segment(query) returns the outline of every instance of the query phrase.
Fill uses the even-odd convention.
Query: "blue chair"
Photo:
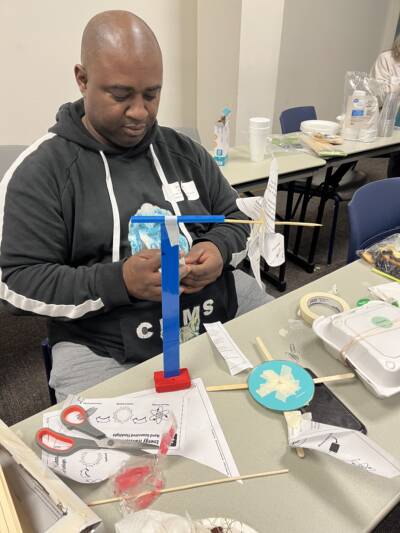
[[[47,382],[48,384],[49,382],[52,365],[52,352],[51,347],[47,338],[41,342],[42,353],[45,367]],[[52,405],[57,403],[55,392],[52,387],[48,386],[50,400]]]
[[[395,233],[400,232],[400,177],[386,179],[375,181],[367,184],[358,189],[354,194],[348,205],[349,224],[350,234],[348,252],[348,263],[358,259],[356,251],[370,246]]]
[[[289,108],[283,111],[280,116],[280,122],[282,133],[285,134],[300,131],[300,125],[302,121],[309,120],[313,120],[317,119],[316,111],[314,106],[305,106],[301,107],[297,107]]]
[[[302,206],[300,216],[300,220],[305,220],[306,215],[309,202],[313,196],[321,199],[318,211],[317,222],[321,223],[325,207],[326,201],[331,199],[334,203],[334,211],[332,220],[327,259],[327,263],[331,264],[332,260],[335,237],[340,204],[342,200],[336,190],[338,182],[331,183],[334,176],[329,175],[326,179],[326,182],[318,186],[312,186],[312,178],[309,178],[305,181],[296,181],[280,188],[288,191],[288,202],[292,203],[292,197],[294,192],[299,194],[296,204],[290,216],[294,217],[302,199]],[[282,133],[285,134],[300,131],[300,125],[303,120],[313,120],[317,119],[316,111],[314,106],[303,106],[290,108],[283,111],[280,116],[280,121]],[[313,262],[319,234],[319,228],[315,228],[309,254],[308,261],[310,267]],[[303,232],[303,228],[298,228],[293,250],[293,255],[298,256],[299,249]],[[347,170],[347,167],[342,169],[340,179]]]

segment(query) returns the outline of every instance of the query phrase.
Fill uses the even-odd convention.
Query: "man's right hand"
[[[132,296],[142,300],[157,301],[161,301],[162,290],[161,287],[161,274],[160,270],[161,264],[161,251],[156,249],[143,250],[130,257],[124,262],[122,267],[123,279],[128,292]],[[180,265],[179,270],[180,279],[186,276],[191,268],[185,265]]]

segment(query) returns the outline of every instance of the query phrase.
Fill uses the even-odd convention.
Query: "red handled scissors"
[[[63,410],[60,416],[62,424],[69,429],[76,429],[86,434],[95,438],[96,440],[87,439],[58,433],[49,428],[40,428],[36,434],[36,443],[45,451],[52,454],[62,456],[67,456],[81,449],[99,449],[103,448],[127,451],[135,455],[141,455],[147,453],[144,448],[158,449],[158,445],[144,442],[121,440],[116,440],[105,436],[107,435],[90,424],[88,413],[85,409],[78,405],[71,405]]]

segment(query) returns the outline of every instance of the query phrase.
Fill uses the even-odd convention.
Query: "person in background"
[[[392,48],[381,53],[376,60],[370,72],[371,77],[383,82],[384,84],[384,97],[389,92],[400,89],[400,34],[394,40]],[[400,177],[400,152],[396,152],[390,155],[387,173],[387,177]],[[400,112],[398,112],[396,118],[395,125],[400,127]]]
[[[82,36],[81,63],[75,66],[75,77],[83,99],[61,106],[50,132],[30,146],[9,169],[0,184],[0,297],[12,311],[32,313],[49,317],[49,338],[52,349],[53,364],[50,381],[59,401],[162,352],[160,249],[152,225],[145,225],[133,236],[128,231],[130,216],[137,214],[217,214],[246,219],[236,206],[237,193],[232,189],[207,151],[197,143],[169,128],[159,126],[156,120],[163,79],[162,53],[154,33],[142,19],[127,11],[107,11],[92,17]],[[181,341],[204,332],[203,322],[226,321],[272,299],[259,288],[254,279],[234,267],[245,257],[249,226],[228,224],[181,224],[179,244],[186,263],[180,266],[181,288]]]

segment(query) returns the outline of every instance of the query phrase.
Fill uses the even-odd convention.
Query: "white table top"
[[[220,168],[222,173],[233,187],[249,183],[268,177],[271,158],[267,157],[261,162],[250,162],[249,149],[247,145],[230,148],[228,163]],[[281,178],[288,174],[310,170],[309,175],[325,166],[327,162],[325,159],[303,152],[273,152],[278,161],[279,170],[279,174]],[[338,147],[351,156],[356,154],[400,144],[400,130],[395,130],[391,137],[378,137],[376,141],[368,143],[356,141],[346,141]],[[346,158],[337,158],[337,165]]]
[[[230,149],[228,161],[226,165],[219,167],[222,173],[233,187],[243,183],[249,183],[269,176],[269,169],[271,160],[268,156],[262,162],[251,162],[248,147],[244,145],[236,147]],[[287,174],[310,169],[317,169],[325,165],[325,160],[309,154],[300,152],[275,152],[274,154],[278,162],[279,172],[280,177]]]
[[[367,143],[368,142],[352,141],[345,140],[343,144],[338,147],[350,155],[365,152],[373,149],[386,147],[395,145],[400,143],[400,130],[394,130],[392,137],[378,137],[375,141]]]
[[[325,455],[306,450],[306,457],[302,460],[297,457],[295,451],[288,448],[286,427],[283,415],[266,410],[252,400],[246,391],[210,393],[211,400],[240,472],[244,474],[289,467],[290,473],[281,476],[228,484],[163,495],[153,504],[153,508],[182,515],[187,511],[193,518],[219,516],[236,518],[250,525],[259,532],[299,533],[323,531],[327,533],[369,531],[400,498],[400,479],[388,479],[368,474]],[[300,362],[309,367],[319,376],[344,372],[344,366],[327,353],[308,325],[290,330],[288,319],[297,319],[298,302],[303,294],[317,290],[329,291],[335,283],[341,296],[353,307],[357,300],[368,295],[367,287],[384,282],[383,278],[371,272],[365,264],[356,262],[232,321],[226,325],[227,330],[255,366],[261,361],[254,343],[255,336],[261,335],[272,354],[284,357],[293,341],[298,352],[302,354]],[[357,379],[350,382],[332,383],[330,387],[366,426],[370,437],[394,456],[399,457],[400,396],[382,400],[375,397]],[[189,368],[192,378],[201,376],[206,385],[211,385],[244,381],[243,373],[233,378],[228,374],[225,364],[214,351],[207,335],[202,335],[182,345],[181,365]],[[86,391],[86,397],[114,396],[152,387],[152,371],[161,368],[160,356]],[[195,462],[177,457],[168,457],[166,464],[165,477],[168,486],[220,478],[220,474]],[[110,489],[104,485],[88,486],[67,482],[84,500],[110,497]],[[25,442],[32,446],[35,432],[41,425],[42,415],[38,414],[14,426]],[[106,531],[113,531],[113,525],[120,517],[118,505],[112,504],[95,508],[106,524]],[[285,337],[283,329],[290,332]]]

